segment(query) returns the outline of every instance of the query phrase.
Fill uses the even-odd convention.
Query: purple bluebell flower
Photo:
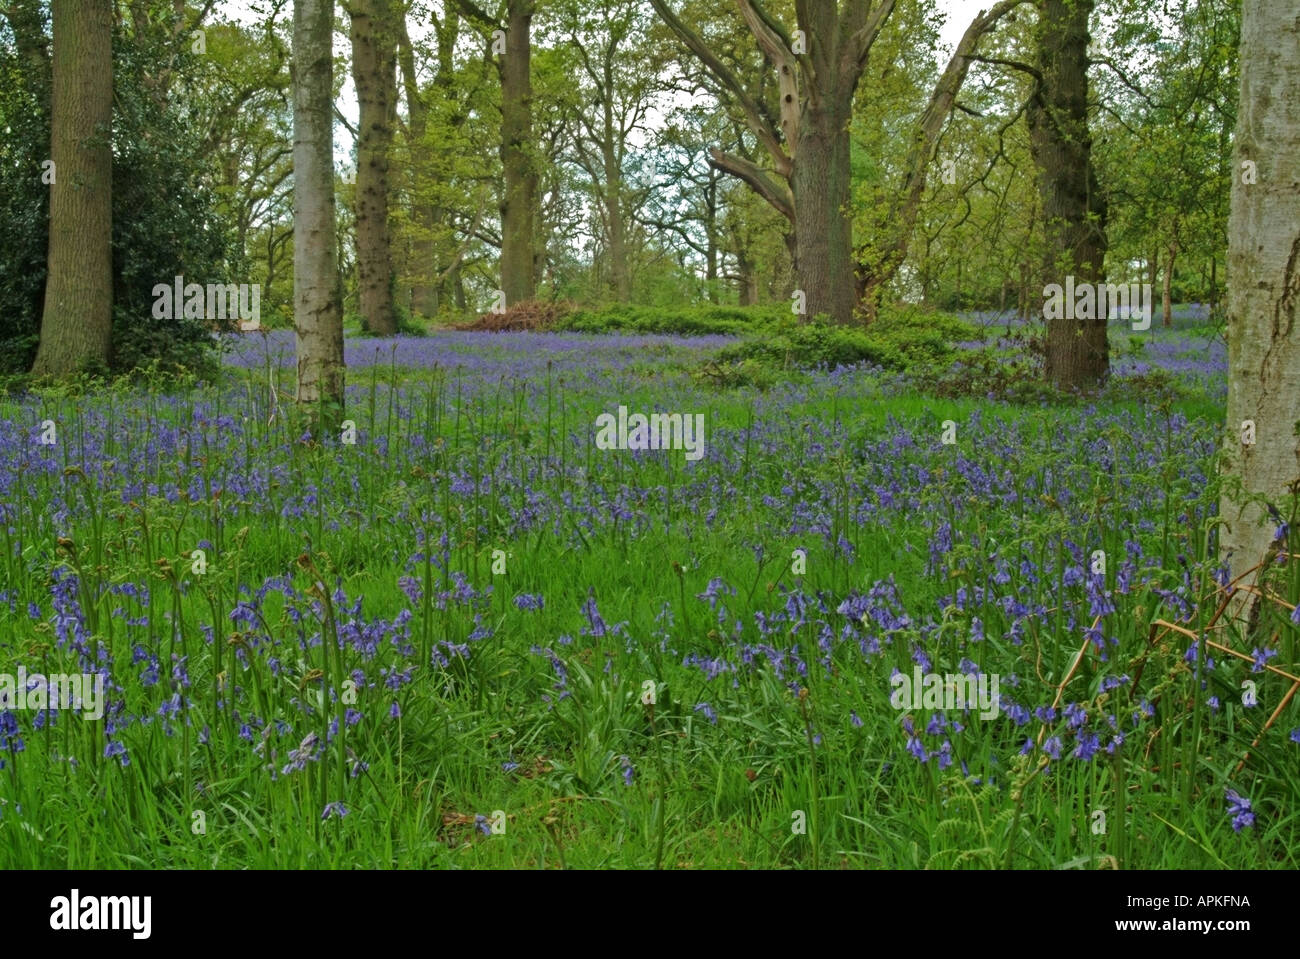
[[[1255,673],[1262,672],[1269,659],[1276,657],[1279,652],[1275,649],[1271,649],[1267,648],[1263,649],[1256,648],[1252,650],[1253,663],[1251,672]]]
[[[1076,747],[1072,755],[1077,759],[1088,761],[1096,754],[1100,746],[1099,738],[1097,734],[1084,730],[1079,733]]]
[[[1255,822],[1255,815],[1252,810],[1251,801],[1229,788],[1226,792],[1226,798],[1229,806],[1228,813],[1233,816],[1232,825],[1233,831],[1239,833],[1243,828],[1252,827]]]

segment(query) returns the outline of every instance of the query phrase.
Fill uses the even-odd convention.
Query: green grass
[[[1135,673],[1153,619],[1172,616],[1170,604],[1139,579],[1177,592],[1188,562],[1193,627],[1208,616],[1208,532],[1217,495],[1209,460],[1223,408],[1200,393],[1161,405],[1120,393],[1091,409],[1063,404],[1030,407],[922,396],[865,373],[785,373],[765,390],[716,388],[692,375],[696,360],[675,354],[602,368],[622,347],[592,347],[590,376],[513,367],[506,339],[499,369],[354,369],[349,405],[358,443],[308,442],[293,411],[276,402],[263,371],[231,372],[222,384],[164,396],[126,388],[81,399],[46,394],[0,402],[8,526],[0,610],[0,670],[80,671],[81,657],[59,630],[80,615],[83,649],[106,654],[124,714],[105,724],[66,715],[38,730],[31,712],[15,714],[25,749],[0,753],[0,867],[515,867],[1222,868],[1297,867],[1300,745],[1286,740],[1300,713],[1293,702],[1240,774],[1234,769],[1287,687],[1276,675],[1258,675],[1260,707],[1239,706],[1246,665],[1224,662],[1208,677],[1223,706],[1209,710],[1177,643],[1152,652],[1138,689],[1101,690],[1105,676]],[[920,644],[942,673],[970,656],[983,671],[1020,678],[1014,697],[1030,708],[1049,703],[1084,640],[1058,600],[1088,611],[1084,587],[1063,584],[1070,546],[1106,550],[1111,591],[1131,537],[1144,547],[1132,587],[1104,620],[1110,661],[1088,656],[1064,699],[1086,705],[1090,729],[1114,711],[1129,736],[1115,754],[1075,761],[1061,718],[1047,725],[1066,745],[1058,763],[1016,748],[1043,725],[966,717],[941,771],[938,737],[922,736],[930,761],[913,759],[888,680]],[[590,442],[595,415],[618,407],[705,412],[710,456],[693,465],[678,452],[599,451]],[[1003,638],[1014,618],[974,588],[990,584],[1004,552],[1023,602],[1044,606],[1018,645]],[[892,576],[899,596],[879,603],[911,621],[889,629],[852,622],[835,607]],[[282,773],[294,749],[341,717],[340,735],[301,768]],[[1252,799],[1258,822],[1236,834],[1224,809],[1226,787]],[[1296,669],[1295,628],[1279,620],[1283,638],[1272,666]],[[230,617],[268,578],[277,583],[253,618]],[[793,587],[809,603],[803,622],[779,621]],[[929,546],[945,521],[954,544],[931,569]],[[55,579],[76,574],[78,592],[56,605]],[[725,616],[697,596],[720,578]],[[59,425],[54,448],[34,442],[44,419]],[[783,676],[757,647],[764,643],[785,653]],[[1300,576],[1288,570],[1278,588],[1297,599]],[[609,629],[597,630],[583,606],[591,596]],[[203,542],[209,567],[199,576],[189,554]],[[130,765],[103,754],[109,741],[124,744]],[[520,594],[544,596],[544,610],[519,609]],[[178,658],[186,657],[188,687],[171,680]],[[1037,586],[1017,570],[1022,557],[1037,567]],[[956,425],[956,446],[939,441],[946,420]],[[405,669],[411,680],[390,691],[384,680]],[[699,661],[734,665],[711,679]],[[792,572],[793,551],[805,551],[806,572]],[[864,637],[881,642],[879,655],[861,654]],[[908,712],[921,731],[934,711]],[[1143,701],[1154,715],[1129,725]],[[179,694],[181,713],[158,715]],[[321,819],[335,801],[349,814]],[[755,614],[776,626],[761,638]],[[969,601],[940,603],[964,587]]]

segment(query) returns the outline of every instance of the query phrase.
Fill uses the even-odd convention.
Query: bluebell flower
[[[914,735],[908,737],[907,747],[908,751],[921,763],[926,763],[928,756],[919,738]]]
[[[1074,758],[1088,762],[1096,753],[1100,746],[1098,734],[1086,731],[1080,731],[1076,748],[1073,753]]]
[[[322,813],[321,820],[327,820],[332,816],[336,816],[341,819],[350,813],[349,811],[341,801],[334,801],[326,805]]]
[[[1267,648],[1263,649],[1256,648],[1251,652],[1254,660],[1251,671],[1254,673],[1262,672],[1268,660],[1277,656],[1279,652],[1275,649],[1271,649]]]
[[[1238,833],[1244,828],[1253,826],[1255,821],[1255,815],[1252,810],[1250,800],[1241,796],[1235,791],[1231,789],[1226,789],[1226,797],[1229,807],[1228,812],[1233,818],[1232,825],[1233,831]]]
[[[103,758],[118,757],[121,767],[129,766],[129,758],[125,746],[120,741],[112,740],[107,743],[103,752]]]
[[[708,601],[711,609],[716,609],[721,595],[736,595],[736,589],[726,584],[724,580],[715,577],[711,579],[704,592],[695,595],[697,599]]]
[[[950,766],[953,760],[951,743],[946,738],[937,753],[939,770],[944,770]]]

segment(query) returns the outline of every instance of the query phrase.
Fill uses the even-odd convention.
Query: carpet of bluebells
[[[0,867],[484,866],[1081,868],[1290,867],[1300,865],[1300,700],[1270,719],[1300,671],[1294,619],[1281,605],[1254,641],[1216,623],[1211,638],[1244,656],[1223,655],[1202,644],[1225,576],[1215,560],[1216,453],[1222,439],[1225,355],[1182,330],[1153,331],[1141,345],[1116,344],[1116,380],[1097,402],[1016,404],[919,396],[903,377],[865,368],[789,372],[775,388],[718,390],[691,372],[725,337],[448,333],[392,341],[348,340],[348,405],[340,433],[315,440],[292,403],[293,337],[280,332],[239,337],[220,382],[164,391],[43,392],[0,399],[0,673],[99,673],[107,688],[102,722],[65,710],[0,709]],[[597,450],[596,415],[628,409],[706,414],[706,452],[697,463],[672,450]],[[999,676],[1000,709],[894,708],[892,676],[921,672]],[[1300,574],[1279,563],[1278,591],[1300,601]],[[1175,393],[1150,388],[1153,368],[1183,387]],[[1151,642],[1155,620],[1181,625]]]

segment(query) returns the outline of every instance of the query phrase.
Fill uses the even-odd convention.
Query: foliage
[[[952,357],[954,343],[975,338],[974,328],[955,317],[910,307],[885,308],[876,321],[866,328],[835,325],[816,317],[812,322],[798,322],[787,314],[760,333],[720,352],[717,361],[727,363],[751,360],[776,369],[799,369],[832,368],[862,363],[895,371],[929,368]]]
[[[683,335],[742,334],[765,329],[789,313],[779,307],[744,308],[740,307],[705,306],[670,308],[657,308],[623,305],[593,310],[579,309],[569,313],[559,320],[557,328],[579,332],[629,332]]]

